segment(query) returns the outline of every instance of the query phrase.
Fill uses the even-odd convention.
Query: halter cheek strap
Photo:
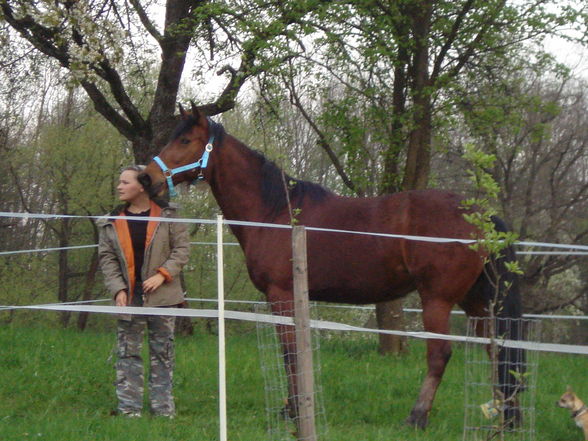
[[[214,135],[211,135],[205,147],[202,157],[196,162],[172,169],[168,168],[158,155],[152,159],[158,164],[158,165],[162,171],[166,180],[168,186],[168,190],[171,197],[177,196],[177,192],[175,190],[173,182],[173,176],[176,174],[200,168],[200,173],[193,182],[194,183],[204,178],[202,172],[207,166],[210,153],[213,149]]]

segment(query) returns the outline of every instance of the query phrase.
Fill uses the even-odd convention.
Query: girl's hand
[[[158,273],[143,282],[143,291],[146,293],[150,293],[154,291],[162,285],[162,284],[165,280],[165,277],[160,273]]]
[[[126,306],[127,300],[127,295],[126,291],[122,290],[118,292],[115,298],[116,307],[117,306]]]

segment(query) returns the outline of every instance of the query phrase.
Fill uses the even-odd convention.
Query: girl
[[[112,296],[117,306],[173,307],[181,304],[184,299],[179,274],[189,257],[189,239],[186,225],[175,222],[160,222],[156,220],[132,220],[137,217],[162,218],[176,217],[176,208],[163,201],[151,199],[148,192],[138,180],[138,176],[143,170],[144,166],[130,166],[122,171],[117,188],[119,199],[125,203],[117,208],[110,215],[124,217],[124,219],[101,219],[98,223],[100,232],[99,251],[100,261],[106,287]],[[143,405],[143,362],[141,356],[144,331],[147,326],[150,357],[149,394],[151,412],[156,415],[174,418],[175,406],[172,393],[172,385],[174,362],[174,330],[175,316],[126,315],[119,318],[117,335],[118,355],[116,366],[116,392],[118,400],[118,413],[131,417],[140,417]]]

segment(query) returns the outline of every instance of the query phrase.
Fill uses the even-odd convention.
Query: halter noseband
[[[200,168],[200,172],[196,179],[192,182],[194,183],[204,178],[202,172],[207,166],[210,152],[213,150],[213,145],[215,137],[212,133],[205,147],[202,157],[196,162],[172,169],[168,168],[158,155],[152,159],[157,163],[166,179],[170,196],[173,197],[177,196],[177,192],[175,190],[172,177],[176,174],[195,169]],[[208,118],[209,126],[212,126],[212,121]]]

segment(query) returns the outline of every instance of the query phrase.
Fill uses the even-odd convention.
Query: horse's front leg
[[[276,325],[276,331],[282,347],[284,365],[287,377],[288,391],[287,405],[284,413],[289,417],[293,419],[298,416],[298,406],[296,398],[298,394],[297,371],[297,350],[295,330],[294,325]],[[270,302],[273,314],[286,317],[293,317],[294,313],[294,305],[291,292],[273,290],[271,295],[267,295]]]
[[[428,370],[427,375],[423,383],[417,400],[406,422],[411,425],[424,429],[428,421],[428,415],[431,409],[434,398],[447,364],[451,356],[451,346],[449,341],[429,339],[427,342],[427,356]],[[446,302],[438,300],[432,300],[427,302],[423,302],[423,319],[425,331],[445,334],[449,333],[449,318],[452,305]]]

